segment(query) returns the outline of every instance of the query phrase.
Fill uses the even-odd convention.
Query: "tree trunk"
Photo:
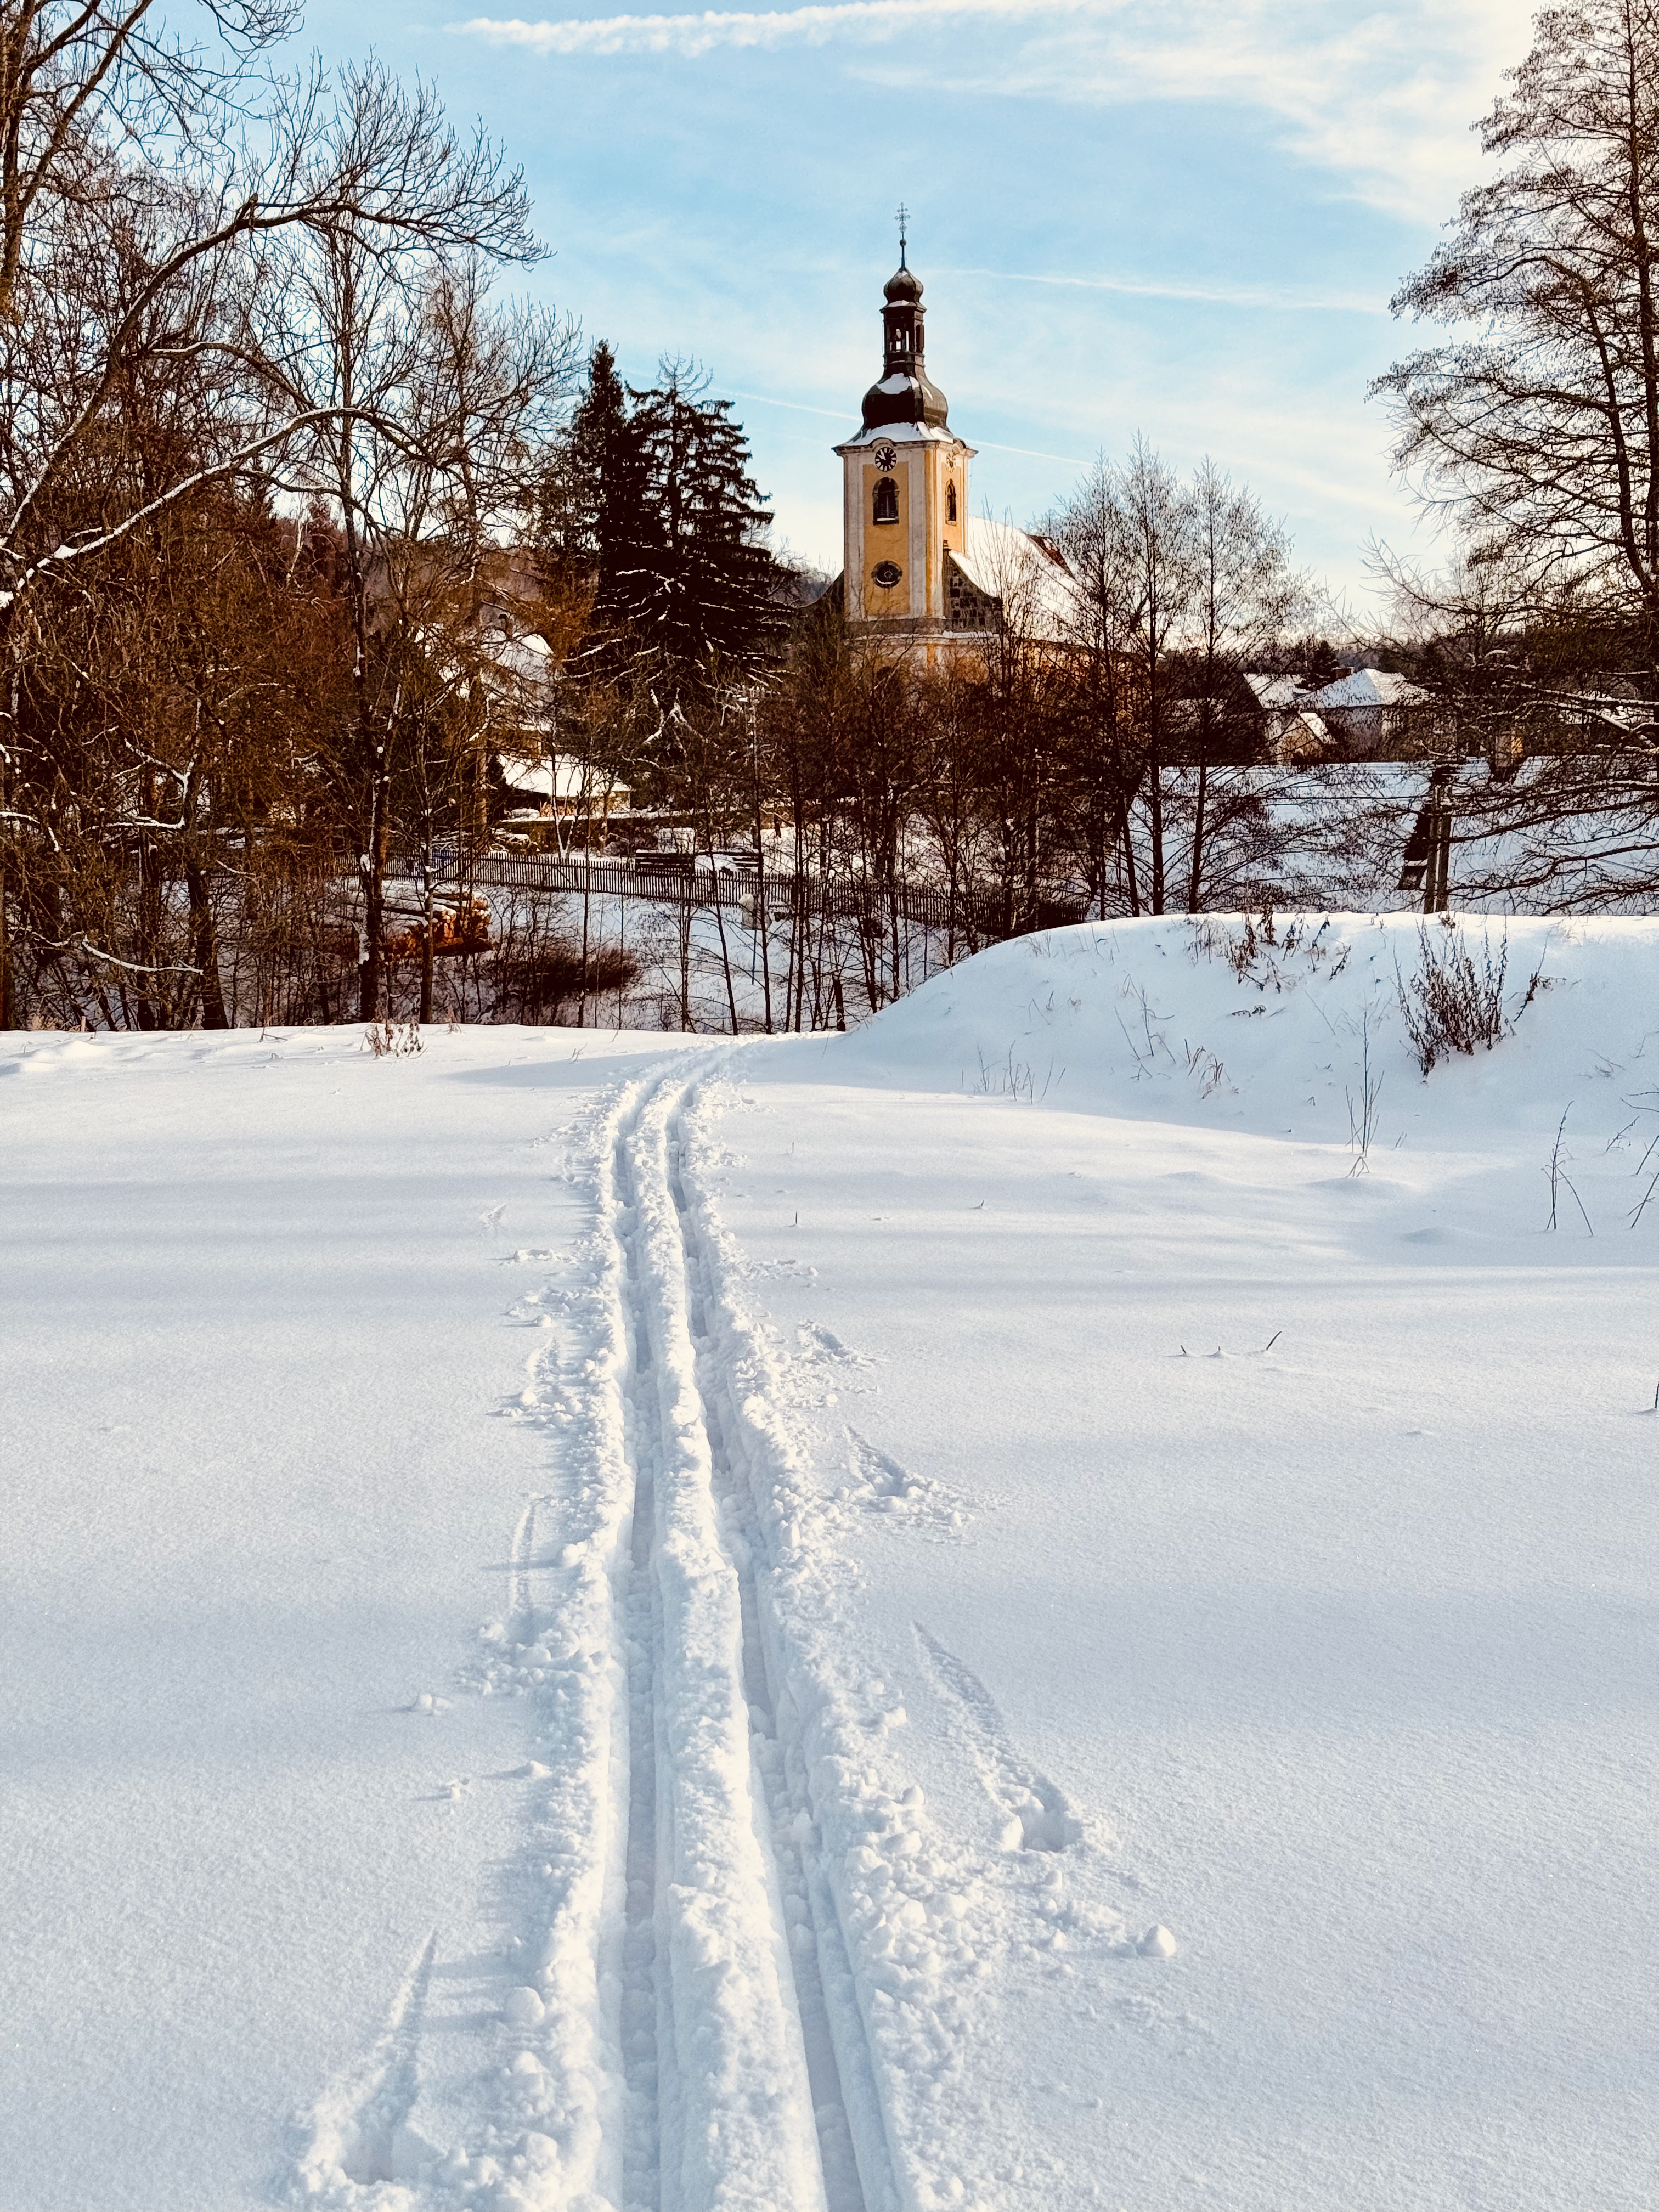
[[[1138,918],[1141,913],[1141,903],[1133,848],[1130,801],[1124,799],[1120,802],[1118,823],[1124,858],[1125,878],[1131,916]]]
[[[369,1023],[379,1017],[382,966],[381,941],[384,923],[385,801],[384,748],[377,745],[370,797],[370,809],[367,848],[359,857],[359,871],[362,886],[365,919],[359,966],[359,1018]]]
[[[8,908],[9,891],[5,830],[0,828],[0,1031],[8,1031],[17,1026],[13,963]]]
[[[732,1036],[738,1035],[738,1022],[730,960],[728,943],[724,926],[719,875],[714,861],[711,824],[708,826],[707,842],[710,866],[711,887],[722,960],[722,966]]]
[[[222,986],[213,914],[206,881],[199,865],[192,859],[185,864],[185,878],[191,911],[192,960],[198,971],[202,1025],[204,1030],[226,1030],[230,1026]]]

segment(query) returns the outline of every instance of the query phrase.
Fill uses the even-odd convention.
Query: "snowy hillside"
[[[1455,1027],[1482,998],[1492,1046],[1422,1064],[1424,943],[1413,920],[1285,918],[1091,926],[1009,945],[942,975],[853,1036],[729,1042],[523,1030],[429,1033],[418,1057],[374,1059],[358,1031],[0,1041],[8,1555],[1,1632],[10,1762],[0,2207],[9,2212],[224,2212],[236,2207],[830,2208],[1492,2208],[1645,2205],[1654,2170],[1653,1626],[1659,1140],[1659,924],[1510,925],[1426,939]]]

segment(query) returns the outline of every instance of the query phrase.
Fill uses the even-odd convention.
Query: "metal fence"
[[[900,922],[929,929],[971,931],[981,938],[1000,934],[994,913],[984,902],[953,898],[947,887],[908,882],[862,882],[851,878],[701,868],[689,865],[656,866],[579,855],[482,854],[463,860],[451,853],[441,863],[446,883],[459,878],[478,887],[613,897],[692,908],[750,911],[760,903],[776,920],[799,913],[889,925],[896,911]],[[410,855],[390,859],[385,871],[386,880],[413,880],[419,872],[419,861]]]

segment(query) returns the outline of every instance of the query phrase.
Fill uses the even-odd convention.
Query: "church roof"
[[[909,424],[922,425],[948,434],[948,404],[943,392],[924,374],[919,362],[914,370],[891,370],[868,390],[862,403],[862,428],[867,431]]]
[[[949,411],[945,394],[927,377],[925,364],[925,310],[922,305],[923,284],[905,262],[902,253],[901,265],[884,286],[882,314],[884,337],[883,374],[864,396],[861,420],[862,432],[896,431],[908,425],[946,432]]]
[[[950,556],[978,592],[1006,606],[1012,620],[1030,635],[1056,641],[1068,635],[1074,618],[1076,579],[1061,550],[1048,539],[987,517],[969,517],[964,532],[965,547]]]

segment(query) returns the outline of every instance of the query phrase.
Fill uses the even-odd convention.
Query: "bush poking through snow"
[[[419,1023],[414,1019],[400,1024],[386,1018],[369,1025],[365,1033],[365,1042],[375,1058],[413,1056],[422,1050]]]
[[[1559,1188],[1564,1185],[1572,1196],[1588,1233],[1593,1237],[1595,1232],[1587,1211],[1575,1185],[1565,1172],[1565,1164],[1572,1157],[1565,1150],[1563,1142],[1565,1121],[1571,1110],[1571,1102],[1560,1118],[1547,1174],[1550,1186],[1550,1211],[1547,1228],[1551,1233],[1557,1230]]]
[[[1484,932],[1481,960],[1477,963],[1459,922],[1446,914],[1434,930],[1426,922],[1419,926],[1420,967],[1408,980],[1395,967],[1398,996],[1406,1034],[1425,1077],[1438,1061],[1454,1053],[1472,1056],[1480,1047],[1490,1051],[1514,1024],[1504,1019],[1504,992],[1507,960],[1507,930],[1503,936],[1495,958]],[[1521,1011],[1528,1004],[1543,982],[1541,970],[1532,976]]]
[[[1201,1047],[1191,1047],[1183,1041],[1188,1073],[1200,1079],[1201,1097],[1206,1100],[1226,1084],[1226,1070],[1218,1056]]]
[[[980,1064],[978,1089],[981,1094],[1039,1104],[1046,1098],[1051,1086],[1064,1079],[1064,1066],[1057,1069],[1051,1057],[1040,1091],[1031,1065],[1017,1060],[1012,1043],[1004,1066],[988,1060],[982,1048],[977,1048]]]
[[[1377,1104],[1384,1079],[1382,1071],[1372,1072],[1368,1043],[1372,1012],[1368,1009],[1363,1012],[1361,1024],[1362,1045],[1361,1091],[1358,1103],[1345,1085],[1345,1095],[1350,1119],[1351,1143],[1355,1157],[1349,1173],[1354,1176],[1369,1174],[1369,1155],[1376,1134]]]
[[[1351,947],[1326,940],[1332,926],[1330,916],[1294,915],[1280,933],[1271,908],[1264,908],[1259,921],[1246,915],[1238,934],[1210,916],[1195,916],[1190,923],[1192,957],[1222,958],[1243,983],[1253,983],[1259,992],[1285,992],[1288,964],[1298,956],[1315,969],[1335,953],[1330,975],[1333,979],[1347,967]]]

